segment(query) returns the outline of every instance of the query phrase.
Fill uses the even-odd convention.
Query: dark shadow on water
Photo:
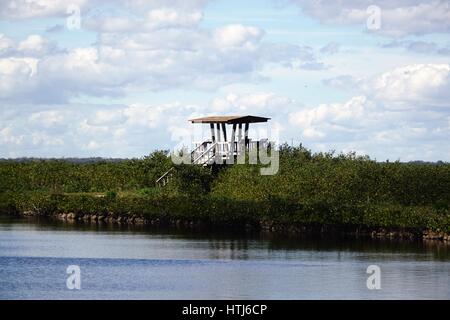
[[[430,254],[433,260],[450,261],[450,246],[449,242],[435,241],[378,239],[347,237],[321,237],[315,236],[295,237],[269,233],[225,230],[204,230],[182,229],[174,227],[154,227],[145,225],[126,225],[99,223],[61,221],[43,217],[16,217],[0,215],[0,224],[3,230],[16,229],[18,226],[28,230],[41,231],[70,232],[97,232],[101,233],[158,236],[169,239],[179,239],[207,241],[211,250],[229,250],[231,254],[239,252],[239,258],[246,258],[241,255],[250,248],[260,247],[262,249],[278,251],[293,251],[297,250],[310,251],[324,251],[349,252],[399,254],[406,254],[417,255],[416,260],[429,259],[430,257],[425,258],[424,254]]]

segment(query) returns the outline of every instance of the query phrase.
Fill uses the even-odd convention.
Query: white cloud
[[[344,90],[350,90],[355,89],[355,88],[358,84],[359,80],[349,75],[341,75],[335,77],[329,78],[322,80],[323,83],[328,86],[339,89]]]
[[[366,28],[366,22],[370,15],[367,11],[367,8],[372,5],[378,6],[381,10],[381,29],[372,31],[378,34],[394,37],[403,37],[411,34],[420,35],[432,33],[450,33],[450,3],[446,0],[380,0],[376,1],[368,0],[357,0],[329,1],[293,0],[289,0],[293,3],[299,5],[304,13],[324,23],[335,25],[343,24],[360,26],[361,31]]]
[[[290,114],[290,123],[302,130],[304,136],[313,139],[317,138],[322,139],[326,138],[327,141],[332,141],[335,139],[341,139],[342,134],[350,133],[355,134],[359,131],[364,131],[369,129],[371,119],[367,116],[375,111],[373,104],[367,101],[366,97],[362,96],[357,96],[344,103],[326,104],[322,104],[316,107],[304,109]]]
[[[203,16],[202,12],[197,10],[192,12],[179,12],[173,9],[167,8],[162,8],[158,9],[150,10],[147,16],[148,23],[147,21],[146,25],[151,29],[167,27],[188,27],[197,25],[201,20]]]
[[[47,53],[50,47],[50,42],[46,39],[39,35],[29,35],[25,40],[21,41],[18,45],[18,50],[28,56],[31,55],[39,54],[41,55]]]
[[[32,34],[17,43],[12,39],[0,33],[0,57],[11,58],[41,58],[53,53],[60,51],[55,44],[46,38],[36,34]]]
[[[402,41],[394,40],[382,46],[385,48],[391,48],[402,47],[410,51],[418,53],[430,54],[434,53],[439,50],[436,44],[437,43],[422,41]]]
[[[33,132],[31,135],[32,144],[35,146],[63,146],[64,142],[62,138],[49,135],[45,133],[41,132]]]
[[[375,101],[370,100],[363,96],[357,96],[343,103],[319,105],[291,114],[290,119],[291,125],[296,127],[302,132],[298,138],[305,145],[315,150],[325,151],[329,150],[348,151],[355,151],[359,154],[368,154],[373,158],[383,161],[387,159],[407,161],[416,160],[450,160],[450,150],[444,147],[447,143],[450,130],[445,124],[445,120],[438,113],[420,110],[411,111],[406,114],[402,111],[389,111]]]
[[[9,155],[143,156],[156,148],[170,148],[178,137],[187,136],[190,131],[189,118],[214,114],[254,114],[271,117],[270,125],[281,130],[282,139],[300,141],[314,150],[354,150],[366,152],[380,159],[450,159],[447,143],[450,130],[449,91],[449,64],[445,61],[443,41],[412,38],[395,40],[390,47],[399,46],[419,54],[399,55],[391,50],[372,49],[365,41],[362,49],[345,45],[345,51],[329,36],[317,49],[298,44],[300,37],[290,43],[283,42],[269,28],[273,25],[261,23],[250,25],[238,22],[228,25],[201,23],[207,0],[133,0],[127,1],[73,0],[82,10],[82,32],[70,34],[76,39],[85,32],[96,33],[96,44],[60,50],[51,40],[34,33],[20,39],[0,34],[0,156]],[[449,31],[449,3],[442,1],[406,0],[382,1],[375,4],[382,9],[382,27],[377,33],[395,37]],[[302,7],[305,13],[324,23],[357,25],[362,30],[366,27],[367,8],[372,2],[342,1],[336,2],[292,0]],[[8,20],[66,16],[67,2],[56,0],[5,0],[0,3],[0,18]],[[133,103],[134,93],[154,97],[154,92],[173,89],[174,97],[167,103]],[[100,97],[101,101],[124,96],[130,105],[96,105],[89,99]],[[333,91],[322,98],[320,81],[325,78],[322,82],[336,88],[354,91],[341,95]],[[342,101],[334,103],[316,103],[306,106],[287,96],[318,101]],[[160,102],[173,91],[168,91],[156,97]],[[85,105],[74,104],[78,99],[92,102]],[[369,75],[379,70],[388,70],[375,76]],[[319,62],[316,53],[325,61]],[[47,34],[50,39],[57,35]]]
[[[244,26],[239,24],[235,24],[217,28],[214,32],[214,40],[218,43],[219,48],[234,47],[244,47],[242,46],[251,47],[255,45],[255,43],[259,42],[263,35],[263,31],[257,28],[249,26]]]
[[[117,16],[94,16],[89,17],[83,21],[83,27],[89,30],[105,32],[127,32],[135,30],[138,26],[139,22],[129,17]]]
[[[400,159],[404,161],[415,160],[450,160],[450,150],[447,146],[450,129],[448,122],[450,116],[449,99],[449,78],[450,66],[446,64],[415,64],[393,69],[368,79],[351,80],[355,85],[355,90],[360,90],[360,95],[354,97],[343,103],[321,104],[317,106],[303,108],[299,111],[291,113],[289,118],[291,125],[301,130],[301,141],[315,149],[324,150],[356,150],[359,154],[366,153],[382,161],[388,158],[392,160]]]
[[[36,156],[60,154],[66,156],[112,156],[123,157],[142,156],[157,148],[172,148],[180,140],[187,141],[192,133],[198,140],[209,136],[209,127],[190,124],[187,120],[195,117],[217,114],[253,114],[271,117],[269,124],[271,135],[266,134],[266,125],[251,126],[251,134],[253,138],[267,136],[278,138],[274,133],[278,130],[280,141],[302,142],[307,147],[317,151],[339,150],[348,151],[356,151],[360,154],[366,153],[380,160],[390,159],[413,160],[421,159],[426,160],[450,160],[450,149],[442,147],[447,145],[450,132],[450,113],[447,109],[431,110],[427,108],[416,108],[406,111],[386,107],[385,101],[363,95],[359,95],[340,103],[333,103],[305,106],[295,100],[269,92],[255,92],[244,94],[231,93],[212,99],[209,104],[193,105],[176,102],[161,104],[142,104],[106,106],[87,105],[49,106],[43,110],[35,111],[25,118],[30,120],[25,124],[21,121],[27,113],[26,109],[9,115],[9,118],[0,122],[3,127],[0,134],[0,155],[4,156],[13,153],[18,156],[31,154]]]
[[[338,43],[334,42],[329,42],[327,45],[323,46],[320,50],[321,53],[328,54],[334,54],[339,52],[340,46]]]
[[[94,140],[90,140],[88,144],[85,145],[86,149],[91,150],[95,150],[99,148],[100,147],[99,143]]]
[[[143,126],[149,128],[155,128],[159,124],[162,119],[164,110],[165,108],[162,106],[158,106],[156,107],[152,106],[132,105],[123,110],[123,114],[127,117],[127,123],[133,126]]]
[[[115,109],[117,110],[102,110],[96,111],[92,119],[89,119],[89,123],[95,125],[107,125],[120,124],[124,122],[125,120],[124,112],[123,111],[119,109],[120,110]]]
[[[409,108],[433,107],[438,106],[449,109],[448,102],[450,98],[450,65],[446,64],[417,64],[397,68],[382,74],[369,81],[365,82],[362,86],[365,91],[375,99],[384,102],[387,106]]]
[[[16,19],[24,19],[57,16],[65,15],[69,4],[78,6],[81,8],[85,8],[89,1],[87,0],[72,0],[69,2],[61,0],[5,0],[0,2],[0,17],[11,20]]]
[[[8,20],[27,19],[54,17],[63,17],[69,14],[67,11],[70,6],[76,6],[80,8],[81,13],[89,13],[96,10],[100,7],[105,6],[106,10],[111,6],[116,6],[137,13],[145,12],[157,8],[177,8],[181,10],[188,11],[197,10],[202,8],[210,1],[208,0],[118,0],[73,0],[69,1],[63,0],[2,0],[0,3],[0,17]]]
[[[30,122],[33,124],[41,126],[48,128],[63,124],[67,120],[65,116],[65,112],[57,110],[51,110],[49,111],[45,111],[33,113],[29,118]]]
[[[158,91],[178,88],[211,91],[228,84],[245,83],[257,83],[267,80],[262,71],[269,65],[276,64],[286,67],[320,70],[326,66],[317,61],[311,48],[292,44],[264,41],[265,30],[254,26],[239,24],[224,25],[209,29],[201,26],[202,12],[208,1],[201,0],[171,1],[152,0],[148,1],[133,0],[124,2],[115,1],[108,7],[109,2],[98,0],[79,0],[73,3],[83,9],[83,26],[98,33],[96,46],[74,48],[62,50],[49,40],[34,33],[16,44],[5,36],[0,36],[0,57],[12,59],[17,67],[7,76],[0,70],[0,79],[5,81],[0,86],[0,97],[10,102],[59,103],[68,102],[80,96],[115,97],[138,91]],[[36,0],[18,1],[8,0],[0,5],[0,13],[12,19],[21,18],[33,18],[65,14],[66,3],[60,1]],[[26,68],[32,60],[18,60],[33,57],[34,68],[31,73]]]
[[[0,58],[0,98],[5,98],[16,97],[19,101],[23,93],[24,94],[33,91],[36,85],[37,60],[29,58]]]
[[[2,144],[21,145],[23,141],[23,136],[21,135],[17,136],[13,134],[11,127],[7,126],[7,127],[0,128],[0,143]]]
[[[448,102],[450,98],[450,65],[445,63],[420,63],[418,64],[411,64],[395,68],[371,77],[358,78],[347,75],[343,75],[325,79],[322,82],[326,85],[339,89],[359,92],[378,103],[382,104],[388,109],[420,109],[424,110],[436,108],[444,109],[448,110],[449,106]]]
[[[11,54],[15,47],[15,43],[12,39],[8,37],[3,34],[0,34],[0,57],[2,56],[6,56],[10,54]]]
[[[48,41],[39,35],[31,35],[26,38],[26,39],[19,43],[19,45],[18,49],[21,51],[42,51],[46,46],[48,42]]]
[[[76,128],[78,133],[84,134],[88,136],[103,136],[108,134],[110,130],[109,126],[103,125],[96,125],[90,124],[88,119],[83,119],[78,123],[78,127]]]
[[[274,93],[268,92],[260,92],[258,93],[239,95],[231,93],[224,97],[214,98],[211,104],[213,112],[230,113],[234,112],[238,114],[243,114],[262,113],[272,115],[284,112],[282,108],[288,111],[289,106],[294,102],[287,98],[278,96]]]
[[[28,60],[24,58],[10,57],[7,63],[16,65],[8,75],[3,75],[6,71],[0,71],[0,77],[6,77],[0,89],[0,97],[8,98],[10,101],[63,102],[80,95],[117,97],[131,90],[160,90],[180,88],[211,90],[227,84],[243,82],[258,82],[263,78],[261,72],[267,64],[295,65],[315,64],[315,58],[309,48],[293,45],[274,44],[263,41],[263,31],[252,26],[236,25],[227,25],[210,31],[197,28],[189,29],[177,28],[161,29],[140,33],[100,33],[98,47],[73,48],[67,51],[51,51],[48,41],[39,36],[30,36],[17,46],[21,55],[34,53],[34,60]],[[47,51],[46,55],[38,57],[37,53]],[[34,68],[30,69],[32,61]]]
[[[4,123],[8,123],[8,128],[2,135],[4,143],[0,149],[0,157],[7,155],[13,150],[17,156],[33,154],[36,156],[60,154],[66,156],[118,156],[123,157],[142,156],[149,153],[157,148],[170,148],[175,146],[179,141],[189,139],[192,133],[196,139],[209,136],[209,127],[189,124],[188,119],[217,112],[212,110],[221,102],[224,106],[223,112],[227,114],[258,114],[272,117],[271,125],[283,127],[283,118],[298,105],[289,99],[272,93],[261,92],[257,93],[239,95],[230,93],[224,97],[213,99],[210,103],[199,105],[183,104],[176,102],[161,104],[103,105],[60,105],[34,106],[34,112],[29,112],[27,107],[20,112],[15,112],[6,119],[0,119],[0,127]],[[22,144],[19,148],[15,143],[19,137]]]
[[[183,11],[178,8],[173,8],[163,7],[150,10],[144,14],[140,13],[131,15],[125,12],[97,12],[87,17],[83,21],[83,27],[93,31],[105,33],[114,33],[129,32],[138,33],[149,32],[160,29],[173,28],[189,28],[197,26],[202,19],[203,13],[197,9],[190,11]]]

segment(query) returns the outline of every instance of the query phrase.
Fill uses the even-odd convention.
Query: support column
[[[234,164],[234,160],[235,144],[235,137],[237,124],[233,124],[232,128],[231,137],[230,143],[231,143],[230,153],[228,158],[230,159],[228,160],[230,164]]]
[[[245,128],[244,132],[245,136],[245,147],[248,151],[249,149],[249,142],[248,135],[249,127],[249,123],[245,123]]]
[[[217,123],[216,126],[217,133],[216,138],[219,143],[221,140],[221,132],[220,123]]]
[[[225,143],[226,141],[227,143],[227,138],[226,125],[225,123],[220,124],[222,125],[222,130]]]
[[[212,144],[214,144],[216,141],[215,131],[214,124],[212,123],[210,123],[211,135],[212,140]],[[213,155],[217,154],[216,153],[216,148],[213,148]],[[205,147],[208,148],[208,146]]]
[[[224,143],[222,148],[222,154],[225,154],[225,160],[226,162],[228,157],[229,151],[229,147],[227,143],[226,125],[225,123],[221,123],[221,128],[223,136],[223,141]]]
[[[220,123],[217,123],[216,125],[216,129],[217,133],[216,138],[217,142],[220,143],[221,141],[221,132]],[[215,149],[216,155],[218,157],[221,159],[222,145],[220,144],[218,144]],[[220,159],[216,159],[216,163],[220,163],[219,160]]]
[[[238,133],[237,150],[238,154],[242,151],[241,148],[242,132],[242,123],[239,123],[238,126]]]
[[[211,123],[210,124],[212,143],[215,143],[215,134],[214,125],[215,124]]]

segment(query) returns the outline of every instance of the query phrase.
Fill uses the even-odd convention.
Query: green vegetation
[[[0,211],[10,213],[32,210],[41,214],[49,214],[65,212],[92,213],[136,214],[148,217],[201,219],[216,222],[252,222],[264,220],[286,223],[297,223],[323,225],[406,228],[419,230],[426,229],[450,232],[450,163],[437,164],[388,162],[381,163],[353,154],[313,153],[302,147],[290,147],[284,144],[280,149],[280,169],[278,174],[273,176],[261,176],[257,165],[239,165],[229,166],[216,173],[205,167],[182,165],[176,167],[176,172],[168,185],[162,188],[157,188],[154,181],[173,165],[165,152],[158,151],[145,158],[115,162],[98,162],[77,164],[65,161],[27,161],[23,162],[5,161],[0,162]]]

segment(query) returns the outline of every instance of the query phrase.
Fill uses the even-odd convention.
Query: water
[[[450,299],[450,246],[439,244],[425,245],[421,243],[389,242],[366,240],[360,241],[272,239],[256,235],[213,233],[208,234],[139,228],[102,227],[93,225],[72,225],[67,223],[8,218],[2,217],[0,221],[0,299]],[[81,290],[69,290],[66,284],[67,276],[66,270],[69,265],[79,265],[81,272]],[[366,283],[369,276],[366,272],[368,265],[378,265],[381,270],[381,290],[368,290]]]

